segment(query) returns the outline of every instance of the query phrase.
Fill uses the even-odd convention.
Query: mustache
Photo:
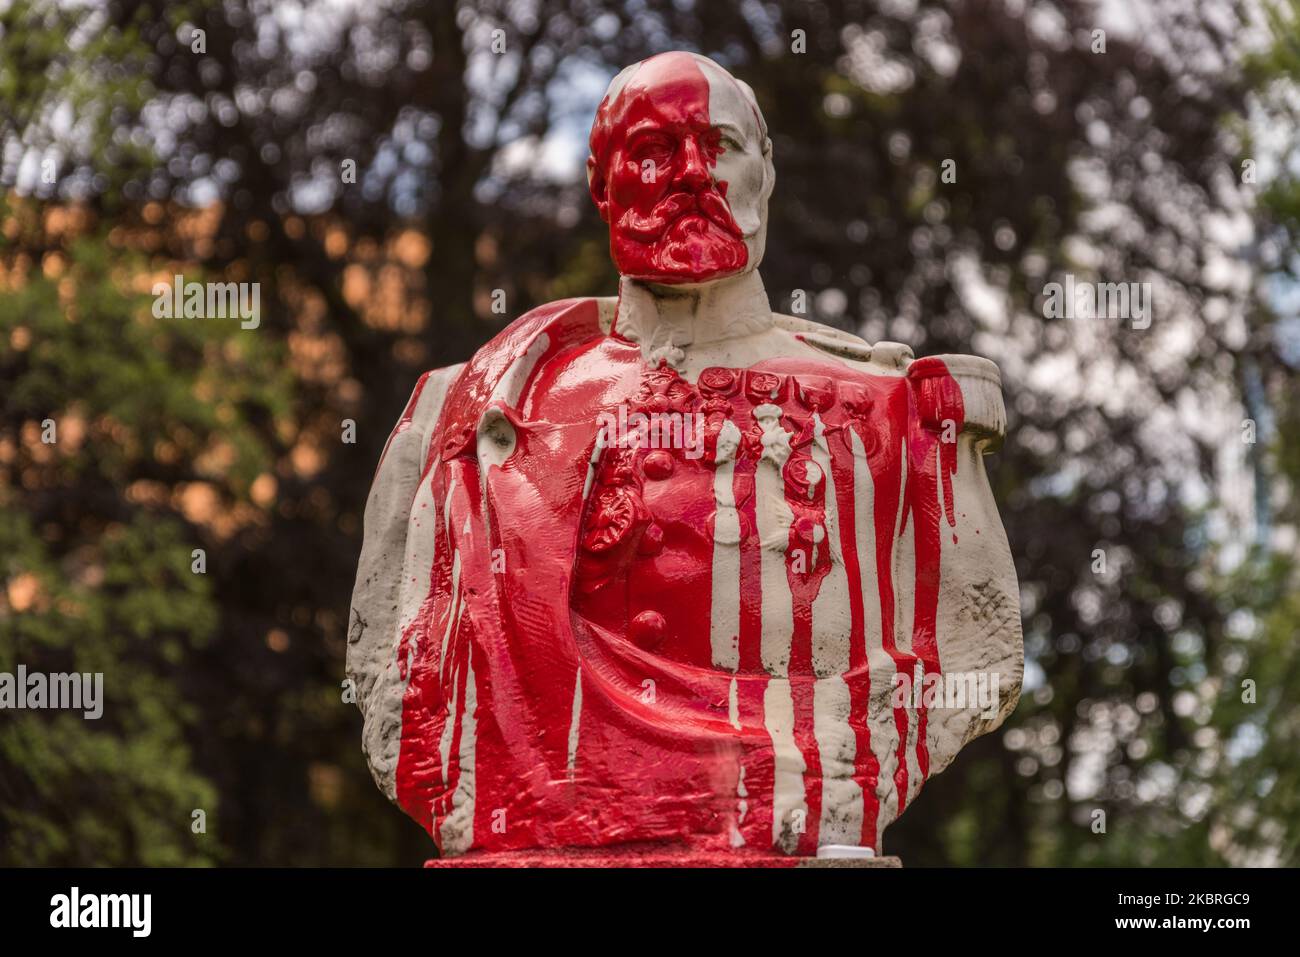
[[[682,192],[671,194],[655,206],[651,212],[643,216],[634,209],[628,209],[619,219],[617,228],[640,242],[649,243],[658,240],[674,222],[686,215],[698,213],[736,239],[743,239],[742,231],[732,216],[725,198],[715,189],[708,189],[696,193]]]

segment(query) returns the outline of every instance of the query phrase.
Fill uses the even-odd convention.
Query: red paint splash
[[[438,544],[426,602],[402,638],[396,663],[406,684],[396,780],[399,803],[439,840],[471,768],[462,763],[472,664],[474,688],[472,851],[615,846],[636,842],[728,853],[739,836],[748,852],[772,849],[775,757],[762,703],[770,680],[760,654],[764,608],[755,478],[761,452],[756,405],[777,404],[792,447],[781,474],[793,522],[785,547],[785,583],[791,595],[789,678],[808,818],[796,853],[815,853],[822,805],[822,762],[813,728],[817,622],[812,609],[832,568],[827,489],[832,486],[848,593],[849,721],[857,748],[852,778],[863,789],[862,843],[879,849],[880,763],[871,749],[869,650],[882,647],[899,673],[941,673],[936,637],[942,521],[956,527],[952,495],[957,443],[964,415],[960,388],[939,360],[918,360],[905,376],[869,375],[837,363],[788,358],[765,361],[750,369],[706,370],[696,383],[645,365],[637,346],[600,333],[594,300],[554,303],[516,322],[470,361],[451,392],[432,440],[424,481],[432,482]],[[710,418],[710,438],[703,458],[658,454],[647,468],[645,449],[593,455],[599,414],[622,406],[698,412]],[[729,418],[742,435],[732,481],[740,527],[737,581],[713,582],[717,427]],[[517,437],[512,455],[479,475],[475,427],[511,363],[537,343],[542,355],[509,412]],[[713,665],[709,628],[713,595],[732,588],[739,599],[738,667],[734,673]],[[894,552],[907,533],[915,554],[913,627],[905,647],[896,634]],[[909,709],[893,710],[897,768],[892,783],[900,810],[915,787],[908,773]],[[860,522],[874,523],[877,578],[865,581],[855,532]],[[856,499],[853,438],[860,440],[875,493],[870,511]],[[923,707],[917,714],[915,762],[922,779],[930,773]],[[814,461],[814,411],[822,422],[829,472]],[[879,604],[881,634],[868,633],[867,602]],[[735,687],[735,728],[729,699]]]
[[[598,109],[590,139],[591,157],[588,162],[591,194],[610,229],[610,253],[621,275],[634,279],[667,284],[704,281],[740,273],[748,263],[748,251],[726,199],[727,182],[714,180],[713,172],[722,149],[720,135],[709,112],[709,83],[694,55],[674,51],[645,60],[612,100],[607,96]]]

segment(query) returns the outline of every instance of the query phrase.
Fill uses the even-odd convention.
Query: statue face
[[[626,84],[602,103],[592,133],[592,157],[588,162],[593,197],[611,232],[611,253],[621,275],[653,283],[676,284],[709,282],[755,268],[762,254],[767,199],[771,189],[770,154],[752,106],[734,79],[717,65],[683,52],[656,56],[639,65]]]

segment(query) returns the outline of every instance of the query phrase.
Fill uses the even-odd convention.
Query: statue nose
[[[676,180],[680,186],[697,191],[710,185],[712,179],[707,162],[695,136],[688,136],[683,139],[682,150],[682,164]]]

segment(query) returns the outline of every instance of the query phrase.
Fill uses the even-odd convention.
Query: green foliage
[[[22,516],[8,510],[0,518],[0,577],[36,591],[34,602],[21,613],[0,610],[0,670],[13,674],[21,663],[31,672],[103,674],[103,716],[90,720],[75,712],[9,713],[0,725],[0,761],[7,769],[0,786],[0,859],[7,865],[186,865],[212,863],[220,858],[215,836],[190,834],[190,811],[200,807],[215,817],[219,801],[212,784],[194,771],[184,735],[199,719],[177,680],[183,659],[212,636],[218,618],[205,578],[189,574],[190,550],[177,523],[141,516],[106,530],[99,540],[60,558]]]
[[[195,770],[189,742],[205,718],[189,695],[193,656],[212,641],[221,617],[209,576],[192,573],[192,549],[211,545],[180,517],[168,495],[142,506],[133,482],[169,483],[213,477],[187,472],[215,444],[232,450],[219,487],[233,504],[271,461],[271,448],[249,420],[266,419],[287,407],[288,381],[272,353],[240,335],[237,325],[153,319],[147,297],[120,290],[115,283],[143,263],[110,255],[106,241],[76,242],[60,279],[36,277],[0,301],[0,372],[6,385],[1,404],[11,446],[0,487],[0,580],[9,583],[8,602],[0,604],[0,671],[103,673],[103,717],[93,721],[63,711],[6,715],[0,726],[0,832],[0,858],[7,864],[204,864],[221,860],[218,795],[212,781]],[[191,833],[191,813],[202,808],[211,822],[205,834]],[[54,422],[56,442],[46,446],[38,440],[44,420]],[[159,463],[156,451],[169,445],[171,467]]]

